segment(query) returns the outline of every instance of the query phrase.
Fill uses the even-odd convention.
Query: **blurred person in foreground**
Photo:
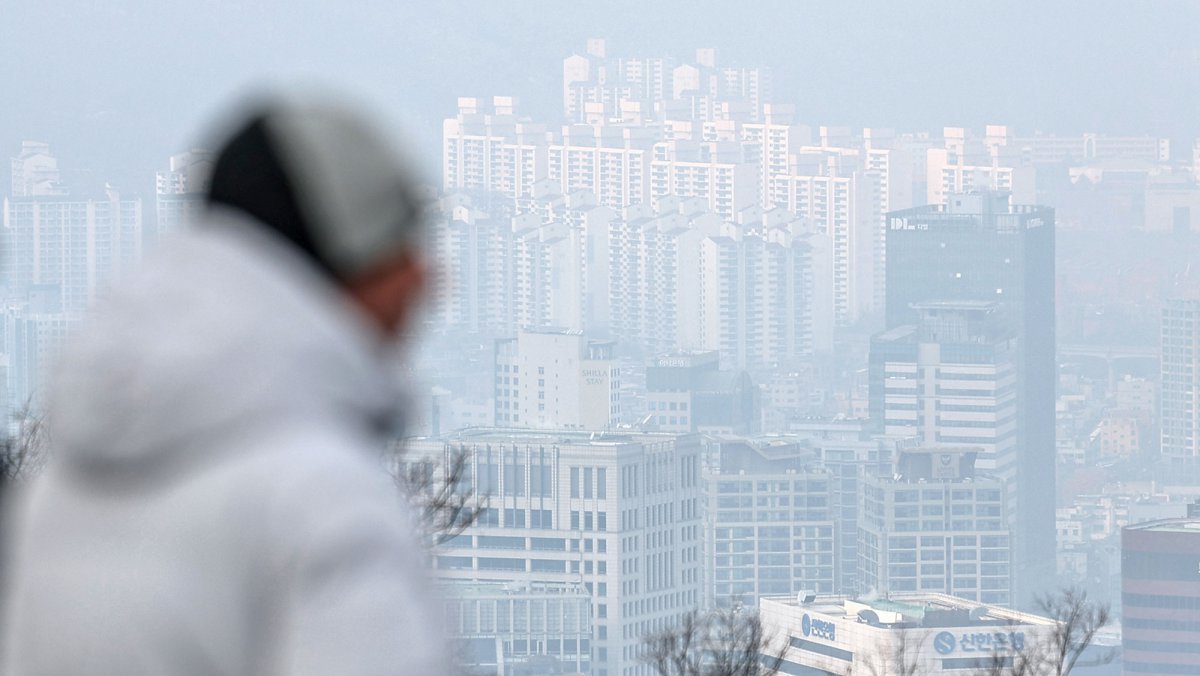
[[[205,219],[160,245],[145,267],[100,303],[90,324],[65,352],[49,397],[51,463],[19,501],[6,544],[13,560],[6,576],[3,659],[8,674],[438,674],[449,670],[413,524],[381,463],[381,452],[394,433],[398,393],[389,375],[396,338],[413,315],[425,285],[419,205],[412,179],[380,131],[350,109],[303,96],[270,98],[241,120],[216,157]]]

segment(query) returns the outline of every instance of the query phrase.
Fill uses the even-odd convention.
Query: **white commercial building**
[[[466,454],[470,489],[489,498],[481,519],[457,536],[441,542],[433,550],[438,577],[450,579],[533,584],[572,584],[582,586],[591,596],[593,637],[590,663],[595,676],[650,675],[649,667],[638,660],[643,636],[676,624],[682,615],[702,603],[701,445],[699,437],[649,434],[615,435],[558,431],[541,433],[517,430],[480,430],[441,439],[418,439],[407,442],[401,471],[424,471],[419,465],[427,461],[443,467],[454,453]]]
[[[974,472],[975,452],[969,449],[944,446],[901,450],[895,475],[863,479],[859,513],[859,580],[862,588],[882,592],[941,592],[981,602],[1008,605],[1013,603],[1013,548],[1011,522],[1006,516],[1005,484],[998,479]]]
[[[1017,430],[1017,399],[1016,341],[1003,306],[995,301],[944,301],[912,304],[919,315],[919,324],[898,327],[873,337],[870,360],[872,417],[882,423],[882,431],[890,436],[916,439],[922,445],[970,446],[978,451],[978,468],[1011,482],[1016,478]]]
[[[731,439],[718,441],[718,464],[705,474],[707,509],[706,601],[719,607],[742,604],[753,606],[761,596],[809,592],[827,594],[835,590],[835,521],[830,493],[833,477],[822,467],[816,454],[806,445],[777,441]]]
[[[780,674],[827,676],[850,673],[885,674],[966,674],[987,673],[992,666],[1011,667],[1018,656],[1043,649],[1055,626],[1051,619],[937,593],[911,593],[868,598],[793,595],[761,599],[759,609],[768,638],[770,655],[784,650]],[[1048,665],[1037,662],[1031,676],[1048,675]]]
[[[515,338],[497,340],[495,354],[495,421],[502,426],[553,429],[603,430],[615,426],[620,416],[620,373],[610,341],[589,340],[577,331],[542,330],[538,331],[521,330]]]
[[[526,674],[543,673],[591,673],[591,643],[593,636],[591,616],[591,594],[579,584],[479,583],[458,581],[441,584],[437,592],[444,599],[446,634],[456,658],[456,665],[468,673]]]

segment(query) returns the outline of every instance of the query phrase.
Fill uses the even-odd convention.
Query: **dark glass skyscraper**
[[[919,323],[918,304],[946,301],[985,301],[1002,303],[1016,338],[1017,393],[1016,549],[1014,556],[1018,593],[1025,598],[1053,580],[1055,556],[1055,399],[1057,378],[1055,336],[1055,247],[1053,210],[1047,207],[1010,205],[1007,193],[951,194],[947,204],[920,207],[889,213],[886,246],[886,329]]]

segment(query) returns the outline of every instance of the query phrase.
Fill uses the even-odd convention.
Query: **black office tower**
[[[1026,602],[1055,579],[1055,402],[1057,378],[1055,338],[1055,258],[1054,211],[1047,207],[1010,205],[1008,193],[951,194],[946,205],[931,205],[889,213],[886,246],[886,321],[888,329],[919,323],[917,304],[944,301],[1001,301],[1016,338],[1018,440],[1015,500],[1015,580],[1019,599]]]

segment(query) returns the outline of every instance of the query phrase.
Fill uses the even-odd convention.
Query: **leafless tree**
[[[1040,598],[1038,604],[1041,613],[1056,622],[1053,629],[1040,643],[1040,651],[1049,667],[1045,672],[1057,676],[1065,676],[1071,673],[1081,656],[1093,643],[1098,632],[1110,623],[1111,617],[1109,604],[1089,600],[1086,591],[1080,588],[1068,587],[1055,594],[1049,594]],[[1110,662],[1115,655],[1108,654],[1105,659]]]
[[[1066,676],[1072,672],[1083,654],[1094,644],[1096,634],[1111,622],[1110,605],[1090,600],[1085,589],[1069,587],[1040,597],[1037,602],[1040,613],[1055,622],[1047,632],[1010,654],[994,653],[987,667],[977,672],[977,676]],[[1115,656],[1115,652],[1107,651],[1097,655],[1098,663],[1109,663]]]
[[[975,672],[975,676],[1038,676],[1043,673],[1039,666],[1043,662],[1039,651],[1020,650],[1008,655],[998,651],[992,653],[988,659],[986,666]]]
[[[15,433],[6,436],[0,443],[0,480],[4,487],[24,481],[37,474],[45,464],[47,457],[47,448],[44,422],[41,416],[28,401],[14,417],[16,425]]]
[[[420,458],[409,462],[399,455],[393,467],[393,478],[417,510],[422,527],[434,543],[440,543],[460,534],[478,520],[488,504],[488,496],[477,494],[472,487],[470,477],[471,450],[464,446],[456,446],[448,449],[441,464],[430,458]]]
[[[706,612],[690,611],[684,614],[677,624],[645,637],[642,643],[643,650],[642,659],[658,676],[758,676],[778,673],[787,647],[786,643],[775,646],[756,611],[734,605]]]
[[[884,650],[874,654],[865,654],[854,662],[846,672],[846,676],[917,676],[920,672],[920,659],[923,639],[906,628],[900,628],[895,635],[895,640],[891,645],[889,650]]]

